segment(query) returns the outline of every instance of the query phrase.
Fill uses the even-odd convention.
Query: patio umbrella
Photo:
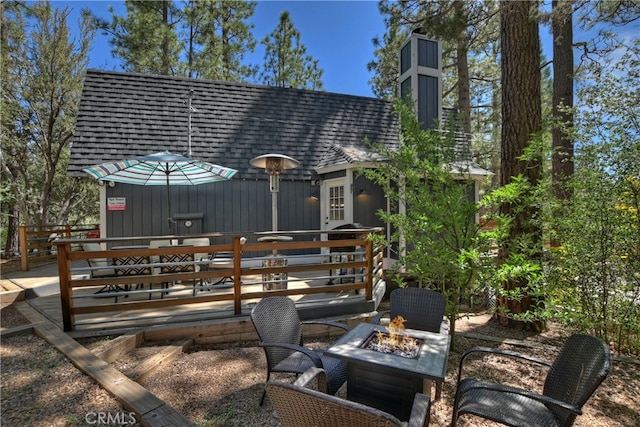
[[[137,185],[165,185],[167,189],[169,222],[170,232],[172,228],[170,192],[169,186],[174,185],[196,185],[231,179],[236,174],[237,170],[198,160],[165,151],[148,155],[112,162],[107,162],[82,169],[87,173],[99,180],[116,182]]]

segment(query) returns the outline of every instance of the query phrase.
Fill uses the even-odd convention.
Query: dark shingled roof
[[[193,90],[192,107],[196,110],[192,114],[192,157],[239,170],[235,179],[265,179],[264,171],[250,166],[249,159],[267,153],[285,154],[298,160],[301,167],[286,172],[287,179],[310,179],[316,177],[315,168],[328,165],[327,161],[339,157],[345,162],[358,161],[361,153],[366,152],[365,138],[392,146],[398,145],[398,122],[391,102],[378,99],[323,92],[164,76],[87,70],[75,131],[68,173],[73,176],[87,176],[81,168],[104,162],[118,160],[167,150],[179,154],[186,154],[188,145],[188,96]]]

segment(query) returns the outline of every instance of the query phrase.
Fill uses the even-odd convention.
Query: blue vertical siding
[[[271,196],[267,179],[263,180],[237,180],[194,186],[170,186],[172,213],[204,213],[201,229],[202,233],[222,232],[271,231]],[[119,237],[164,235],[169,233],[167,218],[167,197],[166,186],[140,186],[117,184],[114,188],[107,188],[107,197],[126,197],[126,207],[125,211],[107,211],[107,227],[108,237]],[[310,181],[289,181],[282,179],[280,187],[278,208],[279,230],[287,230],[320,229],[320,203],[311,199],[311,194],[318,191],[318,187],[311,185]]]

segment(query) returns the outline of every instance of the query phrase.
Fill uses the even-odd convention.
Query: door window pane
[[[344,220],[344,186],[329,187],[329,219],[333,221],[335,220],[338,221]]]

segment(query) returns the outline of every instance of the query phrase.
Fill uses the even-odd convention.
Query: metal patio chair
[[[182,245],[188,246],[205,247],[210,246],[210,242],[209,238],[186,238],[182,240]],[[196,261],[208,260],[210,258],[210,254],[207,252],[194,253],[195,262]]]
[[[109,261],[105,258],[89,258],[86,260],[91,269],[88,276],[92,279],[103,278],[111,278],[116,277],[116,273],[115,269],[109,266]],[[100,294],[112,292],[116,293],[124,290],[119,284],[106,284],[101,289],[96,292],[96,294]],[[99,243],[82,243],[81,248],[86,252],[94,252],[103,250]],[[115,296],[115,302],[117,302],[117,296]]]
[[[163,247],[171,246],[171,239],[163,239],[161,240],[154,240],[150,241],[149,245],[149,249],[157,249]],[[160,263],[160,255],[150,255],[150,262],[154,264]],[[154,274],[160,274],[160,267],[154,267]]]
[[[568,338],[553,363],[511,351],[494,348],[476,347],[467,350],[462,356],[459,367],[457,389],[453,410],[452,425],[454,427],[460,415],[469,414],[498,422],[508,426],[547,427],[572,425],[577,415],[582,415],[582,407],[606,377],[610,368],[610,350],[604,341],[594,336],[577,334]],[[542,393],[504,385],[482,381],[472,378],[461,379],[464,362],[468,356],[475,353],[486,353],[516,358],[549,367]]]
[[[380,312],[372,319],[372,323],[379,324],[382,318],[388,314],[391,320],[398,316],[402,316],[405,320],[404,326],[407,328],[445,334],[449,334],[449,325],[448,320],[444,317],[446,301],[444,295],[438,292],[422,288],[399,288],[392,291],[390,295],[390,310]],[[436,392],[435,399],[437,400],[441,397],[443,383],[439,380],[436,384]]]
[[[168,254],[160,255],[161,266],[160,269],[160,274],[165,275],[183,273],[189,273],[198,272],[193,253],[174,253],[172,254]],[[193,283],[192,295],[195,296],[198,288],[198,284],[202,286],[202,279],[187,279]],[[165,281],[162,288],[166,291],[161,293],[161,298],[164,298],[164,293],[169,293],[168,288],[174,285],[174,281]],[[175,247],[179,247],[176,244]]]
[[[133,256],[118,256],[112,258],[113,265],[121,268],[115,268],[115,273],[117,277],[123,278],[129,276],[150,276],[152,273],[152,269],[149,265],[150,263],[150,259],[148,255],[135,255]],[[136,284],[135,290],[142,289],[144,286],[144,281]],[[123,286],[124,290],[129,291],[133,288],[129,284]],[[151,299],[151,286],[150,284],[149,299]],[[127,294],[124,298],[128,298]]]
[[[350,329],[345,325],[337,322],[323,321],[300,321],[294,302],[290,298],[282,296],[265,297],[251,310],[251,319],[260,340],[259,345],[264,349],[267,361],[267,382],[272,372],[294,373],[301,374],[311,367],[323,368],[327,374],[326,391],[330,394],[335,394],[347,379],[347,367],[346,362],[333,358],[324,356],[322,350],[314,350],[303,347],[302,324],[323,324],[337,327],[346,330]],[[265,388],[259,405],[263,404],[266,392]]]
[[[207,252],[201,252],[193,254],[195,262],[195,272],[205,271],[209,269],[209,265],[211,254]],[[207,247],[211,245],[209,238],[184,238],[181,245],[188,246],[203,247]],[[205,280],[200,279],[199,282],[201,289],[205,284]],[[196,287],[194,287],[194,297],[196,293]]]
[[[408,423],[403,423],[392,415],[380,410],[359,403],[353,402],[304,387],[314,378],[320,383],[326,380],[324,371],[319,368],[311,368],[298,378],[294,384],[272,381],[267,382],[266,389],[278,418],[283,427],[296,427],[303,426],[326,427],[344,426],[353,427],[385,427],[400,426],[419,427],[428,426],[430,415],[430,400],[428,396],[417,393],[413,403],[410,419]]]

